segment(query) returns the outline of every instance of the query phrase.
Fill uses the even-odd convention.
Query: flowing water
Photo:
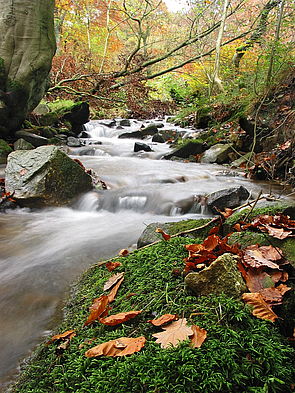
[[[170,151],[167,144],[152,143],[151,140],[143,141],[151,146],[153,152],[133,152],[135,139],[117,139],[122,132],[138,130],[142,123],[134,120],[130,127],[118,128],[105,126],[96,120],[87,125],[87,131],[91,138],[83,140],[85,146],[77,148],[69,148],[70,155],[81,160],[87,168],[92,168],[107,185],[109,189],[104,191],[90,192],[82,196],[73,206],[30,211],[25,208],[0,214],[0,391],[5,392],[7,383],[17,370],[18,362],[45,336],[51,333],[51,329],[58,318],[57,311],[70,284],[88,266],[98,261],[115,255],[120,249],[134,247],[140,234],[148,223],[174,221],[182,219],[203,217],[206,211],[191,208],[195,195],[204,194],[238,185],[245,185],[255,196],[261,190],[268,193],[268,185],[250,182],[240,175],[224,175],[224,168],[216,165],[201,164],[162,160],[159,158]],[[185,137],[194,131],[179,128],[175,130]],[[165,129],[173,130],[173,126],[165,123]]]

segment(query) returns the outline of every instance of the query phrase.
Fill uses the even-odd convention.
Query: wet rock
[[[199,154],[203,152],[203,144],[200,142],[188,142],[183,146],[175,150],[171,153],[167,154],[162,157],[165,159],[169,159],[173,157],[186,158],[187,158],[191,155]]]
[[[86,102],[80,102],[78,103],[77,103],[71,107],[70,111],[63,116],[63,120],[69,121],[71,123],[72,131],[73,132],[77,135],[81,132],[83,131],[83,125],[89,121],[90,112],[89,108],[89,104]]]
[[[245,154],[239,158],[235,160],[231,163],[231,167],[239,168],[241,165],[247,162],[248,162],[251,157],[252,153],[250,152]]]
[[[87,156],[94,156],[95,154],[95,148],[87,146],[83,147],[74,153],[77,154],[80,156],[86,155]]]
[[[241,296],[241,294],[248,291],[240,273],[237,268],[238,256],[227,253],[222,255],[212,262],[210,266],[205,268],[199,272],[190,272],[185,278],[185,285],[199,296],[204,296],[212,294],[218,295],[223,293],[229,296],[237,298]]]
[[[86,192],[92,189],[92,181],[90,176],[83,170],[81,166],[70,158],[57,147],[52,146],[43,146],[33,150],[25,151],[20,150],[13,152],[9,155],[6,170],[6,192],[14,193],[14,198],[23,206],[39,206],[62,205],[67,203],[73,198],[82,192]]]
[[[55,129],[52,127],[44,127],[40,129],[39,128],[38,133],[39,135],[46,138],[50,138],[49,139],[54,137],[57,133],[56,129]]]
[[[104,119],[102,120],[97,121],[100,122],[98,123],[107,127],[110,127],[111,128],[116,126],[116,120],[112,119],[113,120]]]
[[[158,133],[158,126],[157,128],[156,124],[149,124],[149,125],[145,127],[140,130],[142,135],[144,136],[148,136],[153,135],[157,133]]]
[[[232,151],[232,144],[217,144],[213,146],[210,149],[206,150],[201,160],[202,163],[214,163],[221,164],[227,162],[229,153]]]
[[[79,147],[81,146],[81,142],[80,142],[79,138],[72,137],[68,137],[67,140],[67,145],[70,147]]]
[[[158,123],[153,123],[149,126],[153,125],[151,126],[154,126],[159,129],[159,128],[163,128],[164,126],[164,124],[160,122],[159,123],[157,122]]]
[[[82,131],[82,133],[80,135],[81,138],[89,138],[89,134],[85,131]]]
[[[165,143],[165,140],[162,135],[158,134],[155,134],[152,138],[152,142],[163,143]]]
[[[250,195],[249,191],[243,186],[234,187],[227,189],[222,190],[212,193],[208,197],[207,201],[207,205],[214,213],[215,211],[214,207],[215,207],[221,210],[225,208],[234,208],[240,206]]]
[[[34,149],[34,146],[30,143],[21,138],[14,143],[14,150],[29,150]]]
[[[17,138],[21,138],[33,145],[35,147],[43,146],[48,144],[48,139],[44,137],[37,135],[31,132],[29,131],[31,130],[20,130],[15,133],[15,134]]]
[[[140,132],[142,131],[136,131],[132,132],[129,132],[123,133],[117,137],[120,139],[129,139],[127,138],[136,139],[143,139],[144,135]]]
[[[143,143],[137,142],[134,145],[134,152],[144,151],[148,152],[152,151],[151,147],[148,145]]]
[[[168,223],[163,223],[155,222],[157,223],[152,223],[148,225],[147,226],[140,236],[137,242],[137,248],[140,248],[157,241],[161,240],[161,235],[155,231],[157,230],[156,229],[160,227],[160,228],[164,230],[162,231],[169,232],[169,228],[170,224]]]
[[[128,127],[132,124],[131,123],[129,119],[123,119],[119,121],[119,126]]]
[[[0,164],[5,164],[7,161],[7,156],[12,152],[12,148],[9,146],[7,142],[2,139],[0,139]]]

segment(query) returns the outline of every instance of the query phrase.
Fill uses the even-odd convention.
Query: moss
[[[187,253],[183,246],[192,241],[184,238],[174,238],[167,242],[162,241],[155,245],[145,249],[135,251],[125,258],[118,258],[122,264],[116,271],[125,271],[125,279],[113,304],[112,314],[132,310],[143,310],[142,314],[134,319],[116,327],[110,327],[95,323],[87,327],[82,327],[93,299],[102,293],[103,284],[111,275],[104,266],[94,266],[85,273],[73,289],[72,296],[67,306],[64,321],[57,331],[61,332],[74,327],[77,331],[77,336],[73,338],[69,347],[62,355],[56,355],[56,344],[41,345],[36,352],[33,360],[23,373],[13,392],[38,393],[64,393],[68,392],[85,393],[138,393],[229,392],[289,392],[293,369],[291,363],[292,349],[284,342],[273,324],[252,317],[242,302],[234,300],[223,295],[197,298],[185,291],[182,277],[171,274],[172,270],[183,266],[183,259]],[[176,313],[189,319],[190,323],[195,323],[208,330],[208,338],[200,349],[191,349],[185,341],[176,348],[162,349],[154,341],[151,335],[159,330],[145,321],[163,313]],[[143,350],[133,355],[123,358],[99,358],[87,359],[83,353],[91,347],[108,340],[125,336],[135,336],[145,335],[147,342]],[[92,343],[86,343],[91,339]]]
[[[0,164],[2,164],[6,163],[7,159],[7,156],[13,151],[11,147],[7,144],[7,142],[2,139],[0,139]]]
[[[52,113],[53,112],[54,112],[58,114],[63,114],[70,111],[76,106],[80,106],[82,102],[81,101],[77,102],[75,102],[71,100],[58,100],[51,102],[47,103],[48,106]]]

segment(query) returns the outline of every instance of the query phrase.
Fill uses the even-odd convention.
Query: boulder
[[[128,119],[123,119],[119,121],[119,126],[125,127],[129,127],[131,124],[130,120]]]
[[[227,253],[220,256],[207,267],[199,272],[190,272],[185,278],[185,285],[199,296],[204,296],[212,294],[218,295],[223,293],[228,296],[237,298],[241,296],[241,294],[248,291],[240,273],[237,268],[238,256]]]
[[[232,168],[233,167],[238,168],[243,164],[249,161],[250,160],[251,160],[252,153],[250,152],[248,153],[247,153],[235,160],[230,164]]]
[[[148,136],[153,135],[157,133],[158,133],[158,128],[156,124],[149,124],[149,125],[145,127],[140,130],[142,135],[144,136]]]
[[[30,150],[34,149],[34,146],[32,144],[21,138],[14,143],[14,150]]]
[[[134,132],[129,132],[123,133],[118,136],[119,139],[126,139],[130,138],[139,139],[143,139],[144,135],[140,132],[142,131],[132,131]]]
[[[112,119],[113,120],[105,119],[97,121],[100,122],[98,123],[107,127],[110,127],[111,128],[116,126],[116,120]]]
[[[21,138],[33,145],[34,147],[38,147],[43,146],[48,144],[48,139],[44,137],[37,135],[25,129],[23,130],[16,131],[15,135],[17,138]]]
[[[67,140],[67,145],[70,147],[79,147],[81,146],[81,142],[80,142],[79,138],[72,137],[68,137]]]
[[[78,102],[80,103],[76,103],[71,107],[70,111],[63,116],[63,120],[69,121],[70,122],[72,127],[72,131],[77,135],[81,132],[83,131],[83,125],[89,121],[90,112],[89,108],[89,104],[86,102]]]
[[[215,207],[221,210],[225,208],[234,208],[240,206],[250,195],[249,191],[243,186],[234,187],[227,189],[220,190],[216,192],[209,194],[207,201],[207,205],[214,213],[215,211],[214,207]]]
[[[47,104],[43,103],[39,103],[35,109],[33,110],[33,114],[39,116],[44,115],[50,112],[50,109]]]
[[[78,151],[75,151],[75,155],[76,154],[80,156],[86,155],[87,156],[94,156],[95,154],[95,149],[94,147],[86,146],[85,147],[81,147]]]
[[[169,223],[163,223],[155,222],[157,223],[152,223],[148,225],[147,226],[140,236],[137,242],[137,248],[140,248],[152,243],[158,241],[162,239],[161,234],[157,233],[155,229],[160,228],[164,231],[169,233],[169,228],[171,224]]]
[[[232,144],[217,144],[213,146],[210,149],[206,150],[201,160],[202,163],[215,163],[220,164],[224,163],[229,160],[228,159],[228,155],[232,150]]]
[[[0,164],[5,164],[7,160],[7,156],[12,152],[12,148],[8,145],[8,143],[2,139],[0,139]]]
[[[134,152],[144,151],[148,152],[152,151],[151,147],[148,145],[143,143],[137,142],[134,145]]]
[[[25,151],[20,150],[13,152],[9,155],[6,170],[6,183],[5,181],[6,192],[14,193],[14,197],[20,205],[36,207],[43,206],[62,205],[70,202],[72,198],[81,193],[86,192],[92,189],[92,178],[85,172],[81,166],[70,158],[57,147],[51,145],[39,147],[33,150]]]
[[[155,134],[152,138],[152,142],[163,143],[165,143],[165,140],[162,135],[158,134]]]
[[[173,157],[186,158],[188,158],[190,155],[194,155],[199,154],[203,152],[203,146],[202,142],[194,142],[190,141],[184,145],[177,149],[176,149],[171,153],[167,154],[162,157],[165,159],[169,159]]]

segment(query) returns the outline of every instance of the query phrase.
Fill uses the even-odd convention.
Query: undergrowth
[[[38,348],[32,361],[23,372],[13,391],[21,393],[66,393],[70,392],[83,393],[159,393],[262,392],[291,392],[290,384],[292,380],[292,349],[285,343],[272,323],[254,318],[241,301],[222,296],[210,296],[197,298],[185,289],[182,277],[173,275],[171,270],[183,267],[183,258],[187,256],[183,244],[192,243],[192,239],[174,238],[167,242],[161,242],[148,248],[136,251],[124,258],[117,258],[123,263],[115,272],[125,271],[125,279],[117,295],[111,314],[133,310],[144,310],[139,316],[121,325],[112,327],[95,323],[86,327],[82,327],[93,299],[102,293],[103,284],[111,275],[104,266],[90,268],[76,285],[66,309],[64,323],[59,327],[59,332],[75,328],[78,335],[71,340],[70,346],[61,354],[56,353],[57,344],[42,345]],[[200,349],[191,349],[186,341],[182,343],[176,348],[161,349],[151,336],[159,330],[145,321],[166,313],[176,313],[208,331],[208,337]],[[86,358],[84,354],[89,348],[112,339],[124,336],[137,337],[143,334],[147,339],[145,347],[138,353],[122,358]]]

